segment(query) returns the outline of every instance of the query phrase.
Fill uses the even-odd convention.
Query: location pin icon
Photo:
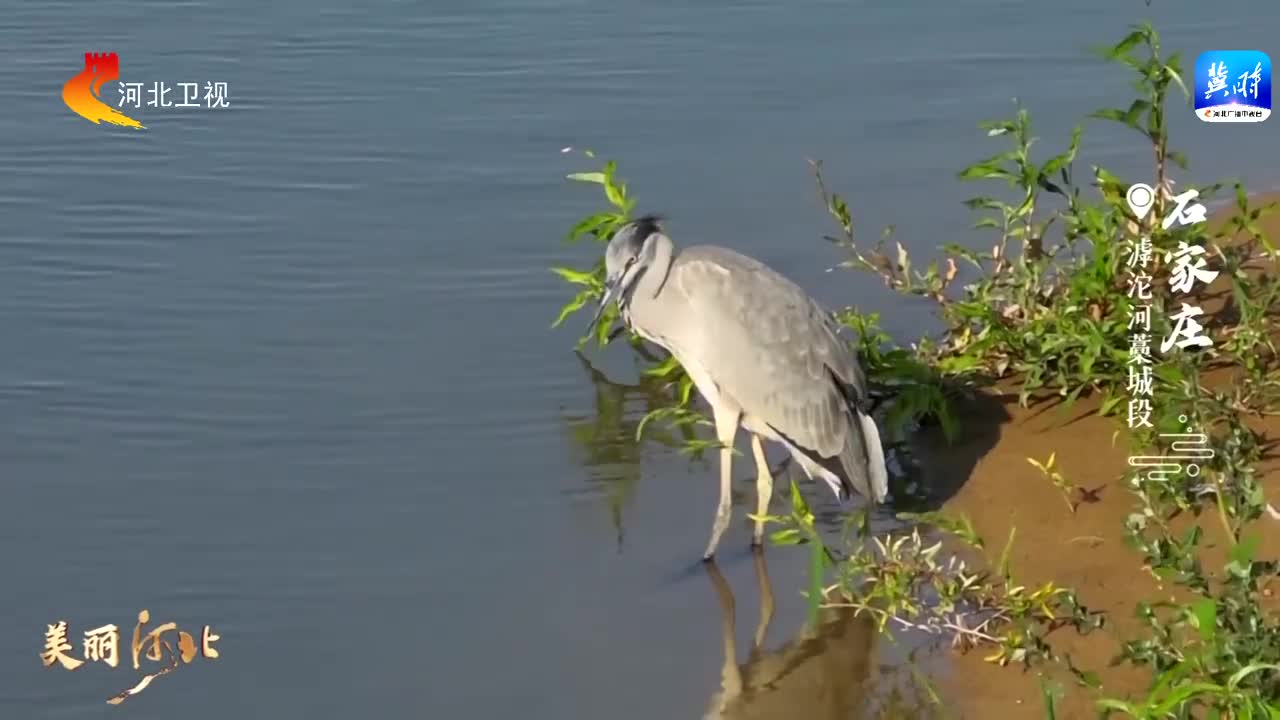
[[[1155,196],[1154,189],[1150,186],[1142,183],[1138,183],[1131,186],[1128,190],[1126,196],[1126,202],[1140,222],[1149,212],[1153,205]]]

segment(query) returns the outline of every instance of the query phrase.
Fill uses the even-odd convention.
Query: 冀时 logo
[[[1271,113],[1271,64],[1268,54],[1255,50],[1215,50],[1202,53],[1195,63],[1194,102],[1196,117],[1205,122],[1263,122]]]
[[[106,83],[116,80],[119,76],[119,60],[117,54],[113,53],[85,53],[85,64],[84,69],[64,84],[62,94],[64,102],[72,111],[95,124],[99,124],[104,121],[120,126],[146,129],[140,122],[108,105],[101,100],[101,90]]]

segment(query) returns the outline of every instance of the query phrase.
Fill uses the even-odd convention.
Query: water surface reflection
[[[584,354],[575,350],[575,355],[593,387],[594,411],[588,414],[568,415],[565,419],[574,460],[586,469],[590,486],[586,492],[604,495],[620,549],[624,539],[623,508],[630,503],[641,475],[642,442],[652,441],[671,448],[679,448],[684,441],[696,438],[691,426],[672,428],[660,423],[649,423],[644,430],[644,441],[636,439],[640,422],[647,413],[673,403],[676,399],[675,390],[660,379],[640,373],[636,383],[628,384],[614,381],[590,362]],[[661,360],[646,348],[638,347],[638,355],[647,360]]]
[[[783,646],[769,651],[764,642],[774,614],[774,598],[763,551],[752,553],[760,601],[760,614],[746,662],[737,662],[735,599],[731,587],[714,562],[705,563],[706,573],[713,584],[720,609],[724,654],[720,690],[713,695],[704,719],[805,717],[813,720],[866,718],[867,696],[877,642],[877,631],[870,618],[856,616],[851,612],[833,608],[822,609],[817,624],[804,623],[801,632]]]

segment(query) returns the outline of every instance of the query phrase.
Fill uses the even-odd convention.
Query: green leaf
[[[605,310],[597,327],[595,332],[597,341],[600,346],[606,345],[612,330],[613,323],[617,316],[617,309],[615,304],[611,303]]]
[[[551,270],[569,282],[574,284],[587,285],[595,287],[599,287],[600,283],[593,272],[575,270],[571,268],[561,267],[553,267]]]
[[[1010,179],[1014,177],[1012,173],[1000,167],[993,163],[980,163],[964,169],[958,175],[959,179],[964,180],[997,178]]]
[[[1138,718],[1145,718],[1149,716],[1132,704],[1115,699],[1108,698],[1097,700],[1097,706],[1101,709],[1121,712],[1131,717]]]
[[[971,209],[982,209],[999,210],[1007,206],[997,199],[989,197],[975,197],[963,201],[966,206]]]
[[[1114,408],[1126,399],[1125,396],[1108,392],[1101,404],[1099,414],[1105,416],[1109,414]]]
[[[602,212],[584,218],[575,225],[569,232],[566,238],[567,242],[572,243],[577,242],[583,235],[595,233],[604,227],[616,221],[619,217],[616,213]]]
[[[1048,176],[1065,168],[1065,166],[1073,162],[1077,154],[1083,129],[1081,125],[1076,125],[1073,129],[1071,139],[1067,150],[1047,161],[1041,171],[1042,175]]]
[[[1173,56],[1165,68],[1168,78],[1177,85],[1183,93],[1184,97],[1189,98],[1191,94],[1182,77],[1175,66],[1176,56]]]
[[[1009,535],[1005,546],[1001,554],[998,566],[1001,576],[1005,578],[1010,578],[1009,569],[1010,557],[1016,533],[1016,526],[1011,526]]]
[[[979,123],[979,128],[987,131],[987,136],[997,136],[1016,131],[1017,127],[1012,121],[987,121]]]
[[[1123,110],[1113,108],[1099,109],[1089,115],[1094,118],[1110,120],[1123,123],[1127,122],[1127,113]]]
[[[647,369],[643,371],[644,375],[652,377],[661,377],[669,374],[680,367],[678,361],[674,355],[668,357],[665,361],[653,367]]]
[[[580,172],[566,175],[567,179],[582,182],[587,182],[601,184],[605,184],[606,180],[604,173],[598,172]]]
[[[680,454],[693,455],[697,456],[709,449],[719,449],[722,444],[715,440],[707,440],[695,439],[685,441],[684,445],[680,450]],[[735,454],[737,454],[736,450],[730,450]]]
[[[1045,713],[1046,720],[1057,720],[1056,705],[1060,691],[1055,687],[1041,678],[1040,684]]]
[[[1127,54],[1145,38],[1146,34],[1143,29],[1137,29],[1128,34],[1119,42],[1108,50],[1108,54],[1114,59]]]
[[[695,386],[691,377],[686,375],[680,380],[679,395],[679,403],[682,407],[688,405],[692,390]]]
[[[1060,405],[1055,414],[1059,417],[1063,417],[1078,399],[1079,395],[1088,387],[1083,383],[1078,383],[1066,395],[1064,400]],[[1092,359],[1089,358],[1087,364],[1092,366]],[[1065,386],[1067,382],[1064,377],[1062,384]]]
[[[810,580],[808,596],[808,621],[811,627],[817,627],[819,605],[821,601],[823,581],[826,559],[825,548],[821,542],[815,542],[811,544],[810,563]]]
[[[572,314],[582,308],[591,297],[591,290],[584,290],[562,308],[557,318],[550,327],[554,328],[558,327]]]
[[[645,427],[651,420],[666,414],[670,414],[670,408],[659,408],[649,412],[641,419],[636,428],[635,437],[636,442],[640,442]]]
[[[625,210],[627,207],[624,191],[612,183],[605,183],[605,193],[610,203],[619,208]]]
[[[1195,619],[1196,627],[1202,640],[1209,643],[1214,638],[1216,630],[1217,606],[1213,599],[1205,598],[1194,603],[1191,607],[1192,615]]]
[[[1256,534],[1251,534],[1235,544],[1230,551],[1230,560],[1242,567],[1246,567],[1253,562],[1260,540],[1260,536]]]
[[[1110,120],[1124,124],[1136,130],[1142,131],[1138,122],[1140,113],[1150,109],[1150,103],[1144,100],[1139,99],[1134,101],[1126,111],[1112,108],[1095,111],[1090,117]]]
[[[796,528],[787,528],[772,533],[770,537],[772,543],[779,546],[796,545],[800,543],[802,538],[800,530]]]
[[[1268,663],[1253,663],[1235,672],[1229,679],[1227,684],[1227,688],[1234,692],[1241,682],[1247,677],[1255,673],[1263,671],[1280,672],[1280,665]]]
[[[1137,99],[1132,102],[1130,107],[1126,112],[1126,117],[1128,122],[1136,126],[1140,114],[1151,109],[1151,103],[1145,100]]]
[[[1201,694],[1215,694],[1222,690],[1221,686],[1214,684],[1202,682],[1192,682],[1180,686],[1175,690],[1162,702],[1150,710],[1152,717],[1162,717],[1192,698]]]

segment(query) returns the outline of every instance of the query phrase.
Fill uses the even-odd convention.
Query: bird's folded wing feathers
[[[836,335],[834,322],[802,289],[761,264],[737,255],[712,259],[686,258],[674,268],[678,285],[687,298],[690,312],[701,317],[697,325],[705,335],[699,344],[706,349],[700,360],[722,391],[733,397],[745,412],[764,421],[800,445],[829,457],[841,452],[848,432],[862,432],[848,415],[848,405],[831,376],[832,372],[852,388],[859,403],[865,400],[865,381],[852,349]]]

